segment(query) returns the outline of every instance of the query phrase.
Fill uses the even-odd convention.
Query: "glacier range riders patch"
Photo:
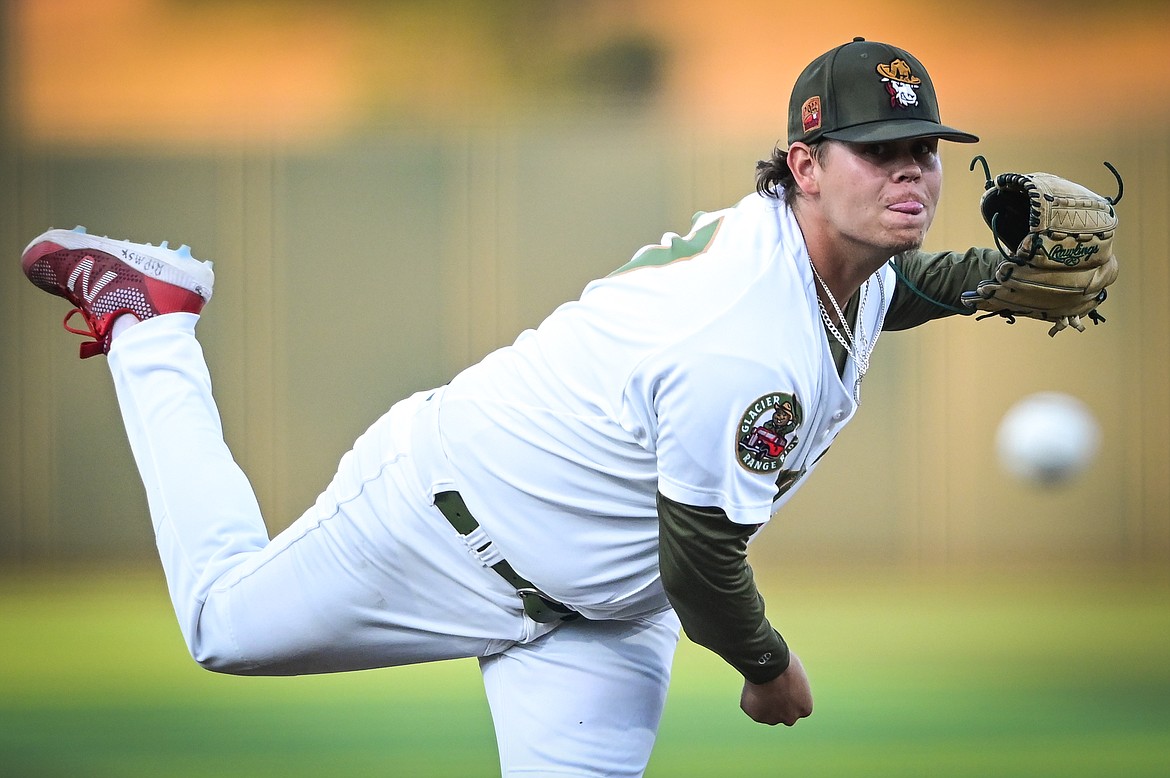
[[[775,392],[763,396],[754,401],[743,414],[737,429],[736,457],[740,465],[751,472],[762,473],[774,473],[781,468],[787,455],[795,448],[799,439],[796,433],[803,420],[803,412],[800,402],[794,394]]]

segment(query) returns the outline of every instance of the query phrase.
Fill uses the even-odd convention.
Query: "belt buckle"
[[[581,615],[562,604],[550,599],[534,588],[517,588],[517,593],[521,598],[525,613],[534,621],[538,623],[549,623],[557,621],[572,621]]]

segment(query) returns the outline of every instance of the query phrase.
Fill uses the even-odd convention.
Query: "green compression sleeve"
[[[757,588],[746,558],[747,541],[757,527],[734,524],[721,509],[689,506],[670,500],[659,493],[657,500],[660,530],[659,559],[663,585],[689,639],[715,652],[752,683],[764,683],[778,677],[788,666],[789,652],[784,640],[764,616],[764,601]]]
[[[884,321],[884,330],[903,330],[918,326],[932,320],[958,314],[970,315],[977,312],[961,304],[961,293],[975,289],[980,281],[989,278],[995,265],[1003,256],[993,249],[971,248],[964,252],[937,252],[909,251],[894,257],[891,261],[898,278],[892,303]]]

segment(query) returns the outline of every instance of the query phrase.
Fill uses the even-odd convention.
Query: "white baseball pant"
[[[504,775],[635,776],[643,773],[658,729],[679,629],[672,611],[633,621],[576,621],[539,625],[524,615],[517,593],[493,571],[481,565],[435,507],[416,466],[411,429],[427,399],[424,392],[402,401],[372,425],[343,457],[333,480],[308,511],[271,541],[251,485],[226,446],[204,356],[195,336],[196,314],[176,313],[149,319],[122,332],[111,345],[109,362],[131,447],[145,487],[159,552],[179,625],[194,660],[210,670],[241,675],[285,675],[347,671],[461,657],[479,657]]]

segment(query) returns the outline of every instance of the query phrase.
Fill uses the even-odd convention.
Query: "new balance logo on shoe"
[[[113,271],[105,271],[96,282],[91,283],[91,278],[94,265],[94,257],[87,256],[79,262],[70,275],[67,284],[69,288],[76,289],[86,303],[92,303],[97,296],[106,285],[117,277]]]

